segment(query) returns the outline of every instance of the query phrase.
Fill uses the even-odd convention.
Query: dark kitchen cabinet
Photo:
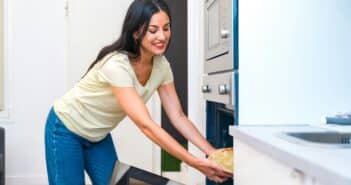
[[[188,70],[187,66],[188,62],[187,43],[187,0],[165,0],[169,6],[171,12],[172,22],[172,35],[170,44],[168,49],[165,54],[170,63],[173,71],[174,77],[174,81],[176,88],[184,113],[187,114],[188,112],[187,108],[188,100]],[[161,124],[164,129],[179,142],[182,146],[187,147],[187,140],[173,127],[164,110],[162,108],[161,120]],[[169,154],[162,149],[161,159],[162,171],[180,171],[180,161]]]

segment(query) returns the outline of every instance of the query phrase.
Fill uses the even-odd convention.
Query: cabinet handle
[[[230,33],[229,30],[221,30],[221,37],[222,39],[226,39],[229,38]]]

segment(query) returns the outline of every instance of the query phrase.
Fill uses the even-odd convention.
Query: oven
[[[202,89],[204,100],[206,103],[206,138],[214,147],[219,148],[233,147],[233,141],[232,137],[229,133],[229,126],[236,124],[237,116],[237,96],[236,94],[238,85],[237,80],[238,75],[236,71],[227,72],[215,74],[205,74],[203,77],[203,84]],[[206,178],[206,185],[216,185],[218,184]],[[233,181],[232,179],[220,184],[224,185],[233,185]]]
[[[214,146],[218,148],[233,147],[233,140],[231,135],[229,135],[229,126],[237,124],[238,116],[238,60],[238,0],[205,0],[205,50],[204,73],[202,79],[202,92],[206,107],[206,139]],[[225,185],[234,185],[234,180],[232,179],[220,184]],[[206,185],[216,185],[218,184],[206,178]]]

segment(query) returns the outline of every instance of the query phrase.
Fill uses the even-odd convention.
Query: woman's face
[[[168,16],[164,11],[160,11],[152,16],[148,27],[145,35],[142,40],[141,45],[141,54],[144,55],[160,55],[164,53],[168,45],[171,34],[170,25],[170,21]]]

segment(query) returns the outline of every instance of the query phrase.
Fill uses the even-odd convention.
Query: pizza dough
[[[221,148],[223,149],[219,149],[215,152],[211,154],[208,158],[210,160],[215,162],[219,165],[224,168],[224,170],[228,172],[233,173],[233,148]]]

